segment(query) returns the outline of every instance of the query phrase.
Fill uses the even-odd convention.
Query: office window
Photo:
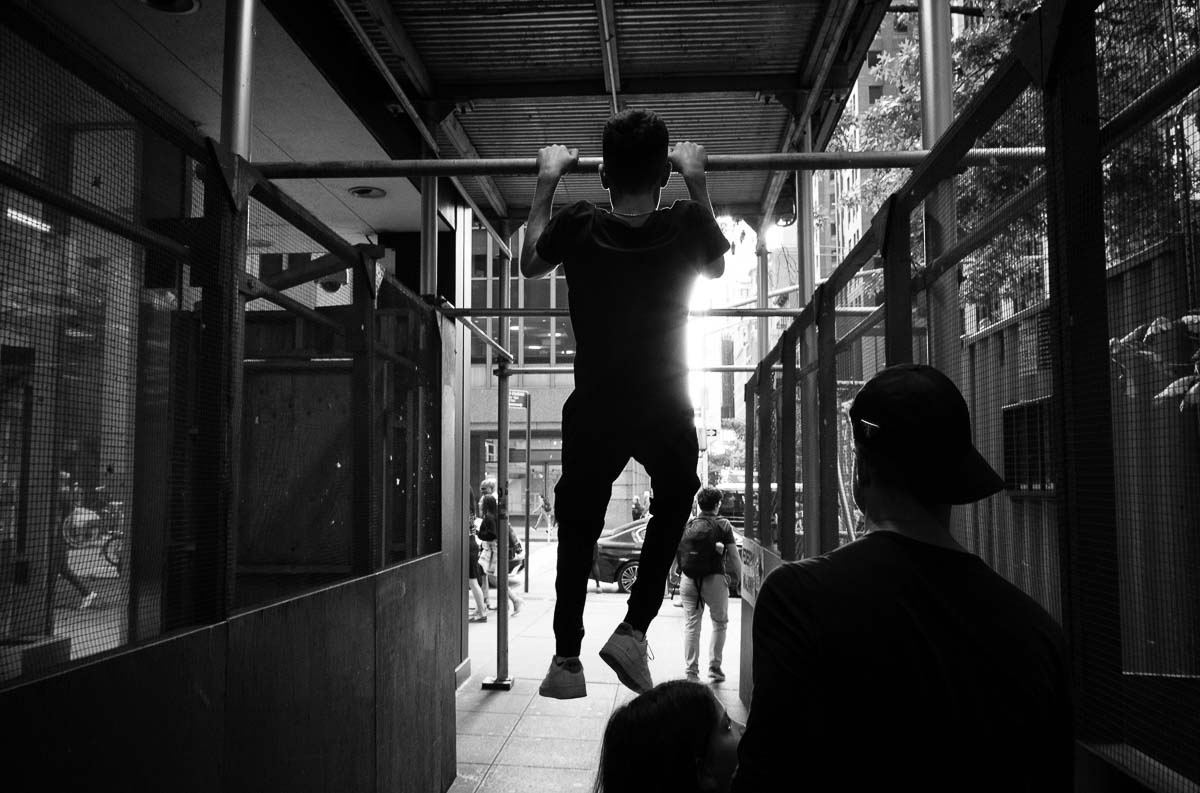
[[[882,52],[878,50],[873,50],[868,53],[868,67],[873,69],[878,66],[881,60]]]
[[[883,95],[883,85],[872,85],[868,87],[868,102],[872,105],[879,101]]]
[[[569,319],[556,319],[554,324],[555,336],[555,364],[571,364],[574,360],[576,343],[572,325]]]
[[[550,363],[551,336],[551,322],[549,318],[525,318],[524,323],[524,329],[522,349],[524,363],[546,365]]]

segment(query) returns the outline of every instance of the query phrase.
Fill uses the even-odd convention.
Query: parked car
[[[617,583],[620,592],[629,592],[637,577],[641,551],[649,516],[603,531],[599,540],[598,567],[601,581]],[[736,576],[728,575],[727,579],[731,597],[737,597],[740,590],[740,582]],[[739,553],[742,547],[743,535],[735,526],[734,533]],[[672,575],[669,583],[673,587],[678,587],[678,576]]]

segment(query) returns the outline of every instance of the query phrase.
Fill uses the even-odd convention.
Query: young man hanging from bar
[[[521,257],[521,271],[527,278],[547,275],[561,263],[568,285],[570,314],[576,341],[573,391],[562,409],[562,474],[554,492],[559,531],[554,628],[557,649],[539,692],[544,696],[563,699],[587,696],[580,655],[584,633],[583,616],[593,545],[601,533],[613,483],[632,456],[650,473],[653,498],[641,556],[626,615],[599,652],[625,686],[639,692],[652,688],[645,634],[661,605],[665,581],[699,484],[696,472],[698,447],[687,380],[686,328],[690,293],[697,276],[718,277],[724,272],[724,254],[729,247],[714,217],[706,185],[704,147],[684,141],[669,150],[667,125],[650,110],[626,110],[610,118],[604,129],[601,183],[609,192],[611,210],[581,200],[550,216],[557,183],[578,163],[578,151],[554,144],[538,151],[538,178]],[[659,209],[660,194],[675,169],[681,174],[691,198]]]

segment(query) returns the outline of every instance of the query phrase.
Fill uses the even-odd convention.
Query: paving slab
[[[468,625],[472,675],[457,691],[459,777],[451,793],[550,793],[592,790],[604,728],[613,710],[636,696],[618,682],[615,673],[597,656],[600,648],[625,614],[628,596],[606,584],[602,593],[589,592],[584,618],[585,632],[581,652],[588,697],[562,701],[540,697],[535,693],[553,654],[554,564],[556,543],[530,544],[531,585],[520,614],[509,620],[508,673],[514,684],[511,691],[483,691],[482,680],[495,675],[497,667],[496,645],[498,612],[490,612],[488,622]],[[683,677],[683,612],[666,599],[648,634],[652,655],[649,665],[654,682]],[[738,696],[741,602],[730,603],[730,618],[722,667],[728,679],[712,688],[734,719],[745,721],[745,709]],[[711,625],[706,618],[701,637],[701,665],[706,673]],[[493,603],[500,602],[494,590],[490,594]]]

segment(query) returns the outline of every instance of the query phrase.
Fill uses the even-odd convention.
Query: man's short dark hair
[[[610,117],[605,126],[603,137],[603,158],[609,186],[623,192],[634,192],[658,186],[661,179],[663,165],[667,162],[669,136],[666,124],[653,111],[640,109],[627,109]]]
[[[702,511],[711,511],[720,505],[723,497],[722,493],[718,488],[711,486],[704,486],[699,491],[696,498],[698,504]]]

